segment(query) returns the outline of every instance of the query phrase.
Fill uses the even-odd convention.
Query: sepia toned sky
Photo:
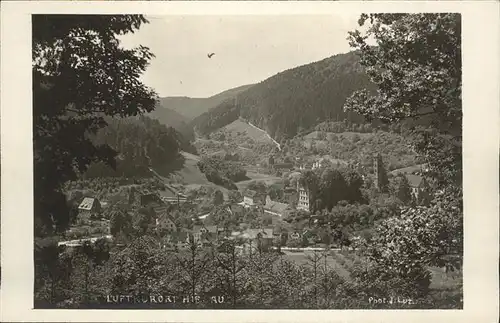
[[[134,34],[122,36],[122,44],[126,47],[141,45],[148,46],[156,56],[143,77],[144,82],[155,89],[160,96],[174,96],[207,97],[237,86],[259,82],[281,71],[323,59],[338,53],[343,53],[350,50],[347,39],[347,32],[356,28],[359,15],[307,16],[298,15],[278,16],[147,16],[150,22]],[[216,53],[210,60],[206,55],[212,52]]]

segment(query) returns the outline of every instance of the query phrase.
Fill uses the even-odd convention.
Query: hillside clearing
[[[263,143],[269,143],[274,145],[278,144],[271,139],[266,132],[256,127],[244,122],[240,120],[236,120],[224,127],[222,129],[230,133],[243,133],[251,139],[256,142]]]
[[[155,172],[155,174],[167,183],[175,182],[180,183],[187,189],[197,189],[201,187],[211,187],[220,190],[224,195],[227,200],[229,190],[221,186],[219,186],[207,180],[206,176],[199,169],[197,164],[201,157],[185,152],[180,152],[184,158],[184,162],[182,168],[178,170],[173,171],[167,178],[161,176]],[[167,190],[161,194],[168,197],[175,196]]]

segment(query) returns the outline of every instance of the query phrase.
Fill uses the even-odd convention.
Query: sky
[[[321,60],[336,54],[351,51],[347,40],[348,32],[357,28],[358,15],[344,15],[304,16],[299,15],[263,16],[146,16],[150,23],[142,26],[139,31],[122,37],[122,45],[129,48],[141,45],[147,46],[156,56],[142,77],[143,82],[154,89],[162,97],[171,96],[208,97],[235,87],[259,82],[282,71],[298,66]],[[210,53],[216,53],[211,59],[206,56]]]

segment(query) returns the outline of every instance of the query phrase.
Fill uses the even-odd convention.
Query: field
[[[197,162],[199,161],[199,157],[188,153],[183,152],[182,154],[185,158],[183,167],[179,170],[174,172],[173,176],[182,179],[182,182],[187,185],[192,184],[202,184],[209,185],[211,184],[206,178],[204,174],[198,169]]]
[[[197,164],[201,157],[185,152],[181,152],[184,158],[184,162],[181,168],[175,171],[167,178],[163,177],[155,172],[156,176],[173,185],[171,186],[182,186],[188,190],[197,189],[201,187],[210,187],[221,191],[226,199],[228,198],[228,189],[210,182],[202,172],[198,168]],[[170,197],[177,196],[168,189],[164,191],[159,191],[161,196]]]
[[[239,190],[241,191],[245,190],[250,183],[255,181],[259,181],[263,182],[267,185],[271,185],[282,180],[282,178],[276,176],[259,173],[251,171],[247,171],[247,175],[250,179],[248,180],[235,183]]]

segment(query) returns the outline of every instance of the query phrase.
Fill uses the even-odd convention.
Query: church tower
[[[374,167],[373,165],[375,180],[375,186],[378,190],[382,192],[386,192],[388,189],[388,179],[387,174],[384,167],[381,155],[379,153],[375,156],[374,161]]]
[[[273,167],[275,163],[274,159],[274,157],[272,154],[270,157],[269,155],[268,161],[268,165],[272,167],[272,165]]]

